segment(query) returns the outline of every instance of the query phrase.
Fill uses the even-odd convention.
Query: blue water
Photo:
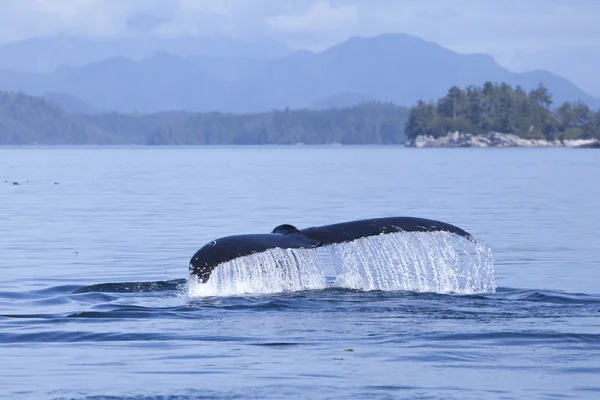
[[[600,399],[600,153],[593,150],[551,149],[408,149],[397,147],[215,147],[201,148],[0,148],[0,398],[40,399],[105,398],[153,399],[192,398],[349,398],[490,399],[559,398]],[[194,297],[187,284],[187,265],[192,254],[207,241],[230,234],[268,232],[277,225],[288,222],[300,228],[378,216],[416,216],[454,223],[489,245],[494,257],[496,293],[453,294],[412,291],[368,291],[339,287],[282,293]]]

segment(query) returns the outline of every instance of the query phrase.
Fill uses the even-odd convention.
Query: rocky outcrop
[[[594,142],[583,144],[576,146],[576,148],[591,148],[600,149],[600,141],[596,141]]]
[[[454,132],[442,137],[436,138],[432,136],[420,135],[406,143],[406,147],[414,147],[418,148],[429,147],[571,147],[588,146],[599,142],[595,139],[585,140],[567,140],[563,141],[559,140],[533,139],[525,139],[513,134],[505,134],[496,132],[492,132],[482,135],[474,135],[467,133]]]

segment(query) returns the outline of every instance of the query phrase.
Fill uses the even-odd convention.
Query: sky
[[[194,36],[223,36],[247,39],[275,39],[295,49],[320,50],[354,36],[372,36],[383,33],[407,33],[438,43],[457,52],[490,54],[502,65],[513,71],[545,69],[566,77],[594,95],[600,96],[600,52],[600,0],[0,0],[0,44],[41,36],[68,35],[73,36],[118,37],[130,35]]]

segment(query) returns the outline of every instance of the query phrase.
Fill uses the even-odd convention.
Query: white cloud
[[[382,33],[399,32],[412,34],[461,52],[478,52],[491,54],[504,65],[514,69],[535,68],[553,69],[552,60],[557,60],[562,51],[584,57],[586,65],[593,65],[600,70],[600,56],[569,51],[570,48],[584,48],[595,54],[600,54],[600,25],[597,21],[600,14],[600,0],[504,0],[500,1],[470,0],[0,0],[0,44],[37,36],[65,35],[80,36],[119,36],[143,32],[169,36],[186,35],[223,35],[246,38],[265,37],[281,41],[296,48],[321,49],[356,35],[370,36]],[[562,61],[561,73],[581,84],[595,82],[600,92],[600,85],[594,76],[579,76],[582,69],[572,68]],[[573,58],[572,63],[577,65],[579,58]]]
[[[319,49],[352,36],[360,20],[356,6],[352,4],[333,6],[329,1],[318,0],[301,12],[291,12],[275,15],[265,18],[264,30],[272,35],[286,38],[286,44],[296,48],[304,48]]]
[[[123,32],[128,11],[133,11],[134,2],[104,2],[96,0],[61,0],[57,1],[47,0],[3,0],[0,11],[0,41],[4,42],[23,39],[38,36],[65,34],[71,35],[102,36]]]
[[[294,14],[286,14],[273,16],[266,19],[267,26],[271,29],[277,32],[288,33],[300,33],[328,32],[336,31],[340,29],[351,29],[359,20],[357,9],[354,5],[344,5],[337,7],[332,7],[328,1],[320,0],[311,5],[305,12]]]
[[[291,40],[301,45],[303,34],[317,47],[324,47],[351,35],[372,35],[387,32],[407,32],[465,51],[480,51],[484,47],[521,48],[525,50],[535,47],[539,49],[553,46],[559,41],[561,45],[600,42],[600,26],[597,22],[600,11],[600,0],[504,0],[499,2],[475,0],[185,0],[0,0],[0,43],[34,36],[62,34],[93,36],[121,35],[134,30],[126,23],[133,18],[145,15],[158,21],[155,33],[174,35],[183,34],[204,35],[225,33],[240,36],[267,35],[284,41]]]
[[[600,1],[576,0],[567,1],[555,0],[505,0],[496,2],[476,0],[465,0],[445,1],[439,0],[399,1],[371,0],[371,2],[357,1],[361,23],[358,30],[365,34],[375,34],[383,32],[405,32],[466,51],[477,51],[482,45],[489,49],[494,46],[529,49],[533,46],[554,46],[557,41],[569,43],[588,41],[592,38],[600,43],[600,27],[597,21],[600,14]]]
[[[180,0],[177,2],[172,2],[173,6],[169,20],[158,26],[154,31],[155,34],[163,36],[178,36],[189,35],[196,36],[220,34],[235,31],[235,24],[232,23],[235,10],[242,6],[246,2],[243,0]]]

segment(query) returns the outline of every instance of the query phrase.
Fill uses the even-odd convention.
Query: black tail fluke
[[[207,244],[197,251],[190,261],[190,273],[202,282],[206,282],[215,268],[221,264],[237,258],[275,248],[289,248],[293,249],[306,248],[313,248],[347,242],[370,236],[403,232],[429,232],[440,231],[447,232],[461,236],[474,242],[472,235],[458,227],[439,221],[409,217],[387,217],[346,222],[318,227],[313,227],[300,230],[291,225],[281,225],[277,227],[269,234],[253,234],[230,236],[217,239]]]

